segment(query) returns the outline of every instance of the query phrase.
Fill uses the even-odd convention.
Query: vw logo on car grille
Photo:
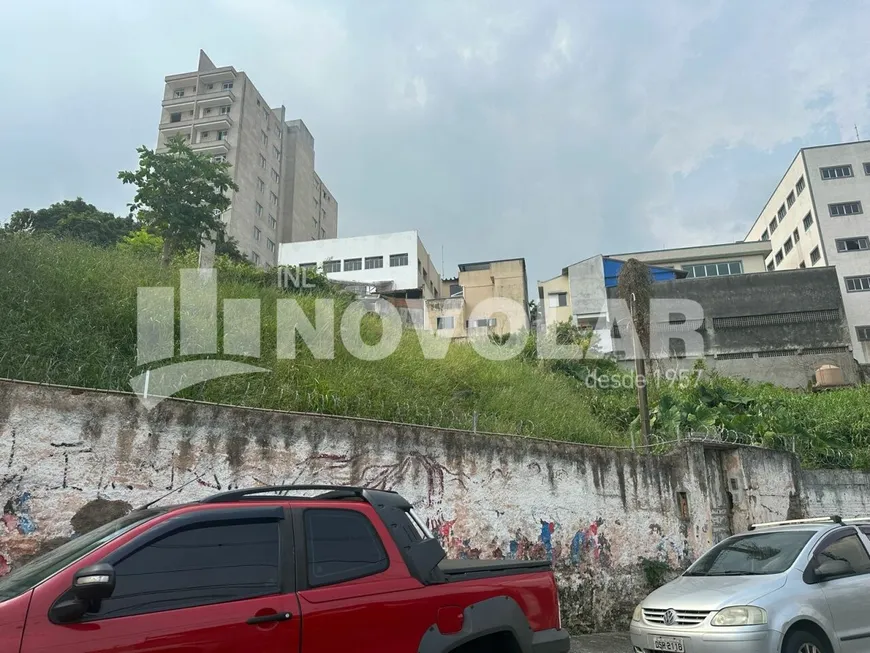
[[[668,626],[671,626],[675,624],[677,620],[677,613],[672,609],[668,609],[663,616],[663,623]]]

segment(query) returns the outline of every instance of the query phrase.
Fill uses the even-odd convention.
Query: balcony
[[[232,118],[227,114],[222,114],[220,115],[211,115],[202,117],[197,120],[195,126],[197,130],[201,131],[205,130],[206,131],[212,130],[221,131],[229,130],[233,124]]]
[[[193,117],[186,117],[181,120],[172,121],[172,120],[161,122],[158,129],[163,133],[170,135],[181,132],[189,132],[193,124]]]
[[[208,91],[204,85],[201,92],[197,94],[196,98],[198,106],[202,108],[215,107],[230,104],[236,100],[235,95],[232,90],[228,89],[216,88],[216,90]]]
[[[220,154],[229,154],[230,144],[225,140],[208,140],[190,144],[191,149],[195,152],[199,154],[215,155]]]
[[[211,92],[203,90],[195,94],[189,91],[182,97],[174,97],[163,100],[162,105],[165,109],[172,111],[181,111],[192,110],[195,105],[202,107],[214,107],[229,104],[235,101],[235,96],[232,90],[219,88]]]

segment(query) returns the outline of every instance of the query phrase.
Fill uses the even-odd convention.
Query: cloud
[[[593,254],[740,239],[799,147],[832,137],[852,139],[855,124],[869,137],[867,76],[870,60],[862,28],[870,22],[870,5],[784,2],[664,1],[627,5],[549,0],[435,0],[415,2],[331,0],[220,0],[204,13],[162,0],[136,4],[134,18],[95,0],[70,11],[57,2],[52,13],[38,2],[15,6],[25,33],[45,15],[64,16],[44,25],[35,42],[8,40],[5,47],[29,53],[17,58],[15,84],[36,101],[0,106],[7,133],[0,136],[0,150],[27,163],[2,167],[13,191],[0,200],[0,214],[61,199],[57,194],[83,194],[90,201],[121,196],[111,172],[123,166],[122,154],[154,135],[163,74],[191,69],[202,46],[219,65],[231,64],[246,71],[270,103],[286,105],[290,116],[304,118],[316,138],[318,171],[339,199],[342,236],[417,228],[435,257],[443,244],[448,270],[461,261],[526,256],[531,278],[549,278],[565,265]],[[51,152],[49,184],[34,153]],[[68,66],[85,74],[56,75],[57,52]],[[97,39],[105,33],[113,38],[111,58]],[[56,108],[58,91],[64,107],[75,107],[75,118]],[[178,23],[166,23],[166,11],[181,11]],[[62,26],[75,13],[75,32]]]

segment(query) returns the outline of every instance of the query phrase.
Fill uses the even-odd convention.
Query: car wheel
[[[831,653],[825,645],[814,634],[804,631],[796,631],[789,636],[783,649],[783,653]]]

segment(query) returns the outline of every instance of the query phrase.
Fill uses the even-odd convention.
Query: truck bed
[[[466,559],[450,560],[444,559],[437,565],[448,582],[521,574],[551,571],[552,565],[549,560],[524,561],[508,560],[488,560]]]

